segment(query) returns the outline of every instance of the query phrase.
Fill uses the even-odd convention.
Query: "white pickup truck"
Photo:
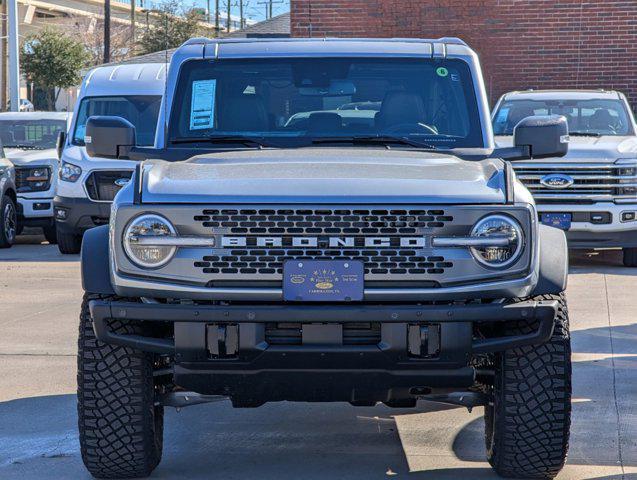
[[[41,227],[47,240],[51,243],[56,243],[55,223],[53,216],[53,198],[56,192],[58,163],[56,143],[59,132],[66,132],[70,114],[66,112],[0,112],[0,136],[7,158],[15,165],[17,196],[18,203],[17,230],[18,235],[25,226],[32,227]]]
[[[570,145],[568,154],[562,158],[514,162],[514,168],[518,177],[534,195],[541,222],[566,230],[570,248],[623,248],[624,265],[637,268],[637,124],[626,98],[621,92],[598,90],[592,91],[572,90],[530,91],[506,93],[497,103],[492,116],[496,144],[501,147],[511,146],[515,127],[524,117],[555,114],[565,116],[569,122]]]

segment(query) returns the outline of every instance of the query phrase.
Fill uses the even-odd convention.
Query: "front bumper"
[[[596,203],[587,205],[560,205],[556,204],[546,205],[537,205],[538,215],[545,213],[570,213],[573,218],[570,229],[566,233],[570,248],[578,249],[601,248],[637,247],[637,204]],[[634,213],[634,220],[626,220],[624,215]]]
[[[410,392],[465,388],[474,384],[476,372],[470,364],[471,355],[495,352],[515,347],[544,343],[552,336],[557,301],[530,301],[516,304],[430,305],[317,304],[237,305],[172,305],[93,300],[90,306],[96,337],[103,342],[171,356],[175,359],[173,374],[175,385],[203,394],[225,395],[248,402],[287,400],[328,401],[386,401],[409,397]],[[474,323],[512,321],[516,320],[534,321],[537,327],[525,335],[500,337],[475,338]],[[123,322],[138,321],[158,325],[173,325],[174,334],[161,338],[116,333],[110,328],[113,321]],[[379,336],[366,344],[348,344],[343,335],[346,325],[359,323],[380,324]],[[288,324],[298,324],[302,334],[295,344],[282,344],[268,333],[271,325]]]
[[[109,220],[110,214],[111,203],[105,202],[94,202],[87,198],[55,196],[53,203],[54,214],[57,227],[61,232],[81,235],[85,231],[96,226],[107,224]]]
[[[46,196],[35,198],[18,196],[18,203],[17,207],[19,220],[22,225],[33,227],[46,227],[51,226],[54,220],[53,217],[53,197],[46,197],[47,192],[42,193]]]

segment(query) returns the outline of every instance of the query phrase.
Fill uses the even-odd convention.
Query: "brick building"
[[[291,34],[296,37],[432,37],[457,36],[465,40],[479,53],[484,69],[487,92],[493,104],[502,93],[510,90],[532,88],[604,88],[624,91],[637,104],[637,0],[625,0],[291,0]]]

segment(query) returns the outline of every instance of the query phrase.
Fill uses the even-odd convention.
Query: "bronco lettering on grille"
[[[248,246],[267,247],[307,247],[311,248],[322,247],[328,247],[332,248],[361,246],[377,248],[403,247],[422,248],[426,247],[426,237],[255,237],[223,236],[221,242],[222,247],[244,247]]]

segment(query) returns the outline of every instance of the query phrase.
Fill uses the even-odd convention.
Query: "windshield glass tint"
[[[494,116],[494,135],[512,135],[514,127],[524,118],[535,115],[548,115],[553,114],[562,115],[567,118],[570,133],[586,133],[598,135],[613,135],[620,136],[633,134],[633,129],[623,101],[617,100],[592,99],[594,100],[513,100],[503,102]]]
[[[172,112],[170,138],[178,141],[216,136],[262,137],[275,140],[277,146],[296,145],[299,138],[311,141],[316,139],[378,136],[405,137],[442,148],[469,147],[483,147],[483,142],[478,108],[468,64],[459,60],[435,60],[393,58],[371,59],[305,59],[226,60],[218,61],[191,61],[183,65]]]
[[[77,117],[75,129],[72,140],[75,145],[84,145],[85,128],[87,119],[91,116],[119,116],[131,122],[136,128],[136,136],[137,144],[141,146],[150,146],[154,144],[155,133],[161,101],[161,96],[141,95],[139,96],[120,96],[86,97],[82,100]]]
[[[43,149],[55,148],[58,135],[60,131],[66,131],[66,120],[37,120],[0,120],[0,143],[6,148]]]

